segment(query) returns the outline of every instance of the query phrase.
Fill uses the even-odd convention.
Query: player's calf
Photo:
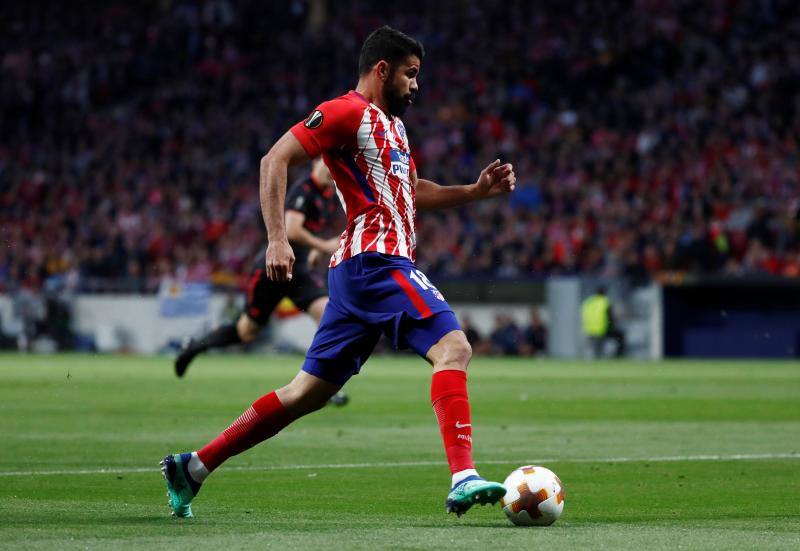
[[[340,387],[304,371],[300,371],[290,383],[276,391],[277,396],[288,412],[297,418],[318,410],[325,406],[329,399],[339,391]]]
[[[238,327],[233,324],[229,323],[218,327],[206,335],[198,339],[191,339],[183,343],[178,355],[174,361],[175,372],[178,377],[183,377],[190,364],[196,356],[210,349],[226,347],[234,344],[238,344],[242,342],[239,332]]]
[[[494,504],[504,496],[506,491],[502,484],[483,480],[475,469],[471,453],[472,441],[472,427],[467,385],[467,376],[466,369],[471,358],[471,348],[462,331],[451,331],[432,347],[428,354],[428,358],[434,366],[434,371],[431,384],[431,401],[440,429],[446,454],[452,475],[452,487],[446,499],[446,511],[455,513],[459,516],[476,504]]]

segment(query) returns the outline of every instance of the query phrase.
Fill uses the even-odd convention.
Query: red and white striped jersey
[[[411,170],[415,170],[404,125],[398,117],[390,117],[374,104],[369,103],[359,92],[352,92],[321,104],[303,121],[290,128],[311,158],[321,154],[334,179],[336,191],[347,216],[347,226],[341,237],[339,248],[331,258],[330,267],[334,267],[343,261],[364,252],[375,252],[415,259],[416,242],[414,225],[415,217],[414,189],[410,179]]]

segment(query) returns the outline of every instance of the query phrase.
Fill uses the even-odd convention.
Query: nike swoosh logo
[[[463,424],[461,424],[459,420],[455,423],[455,427],[458,429],[459,429],[467,427],[471,427],[471,423]]]

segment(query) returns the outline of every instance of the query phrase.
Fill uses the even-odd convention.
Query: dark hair
[[[363,44],[359,58],[359,75],[363,75],[369,72],[375,64],[382,60],[386,61],[392,66],[402,61],[410,55],[416,55],[421,61],[424,56],[424,48],[419,41],[397,30],[385,25],[372,32],[366,39]]]

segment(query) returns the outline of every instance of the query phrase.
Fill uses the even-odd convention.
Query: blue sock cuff
[[[199,491],[201,484],[194,480],[190,473],[188,469],[188,464],[192,457],[192,453],[180,453],[181,462],[181,466],[183,470],[184,476],[191,488],[194,495],[196,495]]]

